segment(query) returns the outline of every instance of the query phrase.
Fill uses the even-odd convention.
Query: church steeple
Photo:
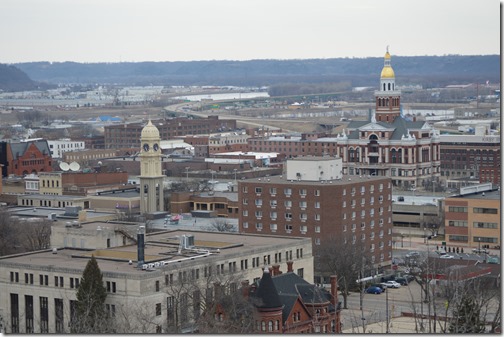
[[[392,123],[394,119],[400,116],[400,91],[395,88],[395,74],[391,64],[391,57],[388,46],[384,58],[384,65],[381,72],[380,81],[380,86],[379,90],[375,92],[376,104],[376,119],[380,121]]]

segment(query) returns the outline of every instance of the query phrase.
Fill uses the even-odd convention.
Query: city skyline
[[[392,55],[401,56],[445,55],[449,54],[472,55],[500,54],[500,21],[501,5],[498,0],[428,0],[420,2],[408,0],[311,1],[263,0],[199,0],[171,1],[149,0],[140,2],[129,0],[43,0],[5,0],[0,3],[0,43],[5,47],[0,57],[0,63],[45,61],[56,62],[72,61],[79,62],[120,62],[277,59],[317,59],[347,57],[381,57],[389,45]]]

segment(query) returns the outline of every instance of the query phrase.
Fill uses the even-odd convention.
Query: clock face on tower
[[[149,146],[146,142],[143,146],[143,148],[145,152],[149,151]]]
[[[158,151],[159,147],[157,143],[156,142],[153,146],[153,150],[155,151]]]

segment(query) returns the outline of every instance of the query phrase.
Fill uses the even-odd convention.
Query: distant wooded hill
[[[32,80],[53,83],[77,83],[81,84],[104,83],[115,83],[129,85],[226,85],[249,86],[266,86],[279,83],[299,82],[314,83],[349,82],[353,86],[376,86],[383,66],[383,58],[348,58],[289,60],[212,61],[112,63],[38,62],[13,64],[18,68],[24,71]],[[500,82],[500,55],[467,56],[455,55],[446,56],[418,56],[412,57],[392,56],[392,65],[396,74],[398,85],[421,84],[426,88],[450,84]]]
[[[38,83],[29,78],[27,74],[14,66],[0,64],[0,90],[7,92],[33,90],[46,87],[44,84]]]

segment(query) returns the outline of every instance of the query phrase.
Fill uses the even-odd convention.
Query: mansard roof
[[[414,130],[425,129],[429,128],[427,122],[423,121],[410,121],[401,116],[399,116],[391,123],[381,121],[377,122],[365,121],[353,121],[348,124],[348,129],[362,131],[380,131],[393,130],[392,134],[389,139],[392,140],[401,140],[402,137],[408,133],[408,130]],[[348,135],[348,139],[359,139],[360,137],[359,132],[352,132]]]
[[[254,295],[262,302],[258,306],[258,308],[266,309],[270,309],[281,308],[283,304],[282,303],[278,294],[278,292],[272,280],[271,274],[269,272],[267,268],[264,271],[258,287]]]
[[[24,142],[14,143],[10,143],[11,151],[13,158],[22,157],[31,144],[34,144],[40,152],[41,154],[50,156],[50,151],[48,143],[46,140],[33,140],[35,141]]]

